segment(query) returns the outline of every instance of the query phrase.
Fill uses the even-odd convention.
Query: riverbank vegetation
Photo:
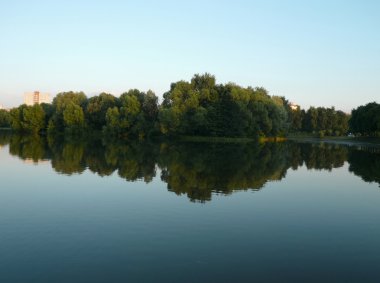
[[[108,93],[103,93],[89,98],[82,92],[64,92],[57,94],[52,103],[30,106],[22,105],[8,112],[0,110],[0,127],[11,126],[13,130],[21,132],[59,134],[73,134],[77,135],[98,132],[110,136],[134,139],[144,139],[150,136],[228,138],[253,139],[273,137],[283,137],[288,135],[337,136],[347,135],[350,125],[354,132],[365,135],[379,132],[380,124],[377,118],[370,123],[365,122],[374,117],[380,117],[379,108],[376,103],[354,110],[352,119],[349,124],[350,115],[334,108],[314,107],[305,110],[293,105],[284,97],[272,96],[262,87],[243,87],[233,83],[217,84],[214,76],[207,74],[196,75],[189,81],[179,81],[171,84],[170,90],[163,95],[163,102],[159,103],[158,98],[153,91],[142,92],[136,89],[129,90],[118,97]],[[371,107],[372,116],[368,116],[367,107]]]

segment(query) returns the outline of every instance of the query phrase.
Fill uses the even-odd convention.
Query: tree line
[[[320,137],[327,136],[337,136],[346,135],[349,130],[349,120],[350,116],[342,111],[337,110],[333,107],[329,108],[321,107],[310,107],[307,111],[296,107],[298,108],[287,112],[289,113],[290,132],[294,133],[312,133]]]
[[[353,133],[364,136],[371,136],[380,137],[380,104],[374,103],[369,103],[363,106],[360,106],[352,111],[352,115],[350,121],[350,127]]]
[[[13,109],[9,113],[5,111],[0,111],[0,127],[10,127],[17,131],[28,132],[36,134],[43,132],[54,133],[86,133],[96,131],[101,131],[107,135],[112,136],[143,139],[153,135],[176,136],[238,137],[251,138],[285,136],[290,133],[298,133],[302,132],[320,136],[335,136],[346,135],[351,128],[352,132],[366,134],[380,132],[380,122],[366,123],[373,116],[380,117],[379,105],[373,102],[370,110],[359,108],[353,111],[351,120],[349,115],[334,108],[314,107],[304,110],[299,107],[295,109],[284,97],[272,96],[262,87],[242,87],[233,83],[217,84],[214,76],[206,73],[202,75],[195,74],[190,81],[179,81],[171,84],[170,90],[164,93],[162,103],[158,103],[158,98],[153,91],[142,92],[136,89],[129,90],[118,97],[108,93],[102,93],[96,96],[88,98],[83,92],[64,92],[57,94],[52,103],[31,106],[23,105]],[[369,116],[369,112],[374,114]]]

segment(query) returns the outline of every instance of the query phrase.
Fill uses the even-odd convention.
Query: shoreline
[[[315,143],[320,143],[333,144],[350,146],[367,147],[371,147],[380,148],[380,138],[360,137],[326,137],[322,138],[312,137],[288,137],[287,140],[292,141],[298,142]]]
[[[169,137],[159,136],[152,136],[149,140],[167,140],[183,142],[213,143],[236,143],[240,144],[253,143],[262,143],[285,142],[287,141],[303,143],[321,143],[341,145],[365,147],[380,148],[380,138],[374,137],[349,137],[345,136],[335,137],[324,137],[322,138],[310,136],[299,136],[277,137],[259,137],[255,138],[239,137],[223,137],[201,136],[173,136]],[[0,132],[8,134],[13,133],[17,134],[10,128],[4,128],[0,127]],[[97,133],[93,134],[89,136],[95,136],[100,137],[104,136],[99,132]],[[82,139],[84,137],[73,136],[69,137],[74,138]],[[28,135],[30,134],[24,133],[21,135]],[[66,134],[59,133],[64,136]],[[132,139],[128,141],[132,141],[136,139]]]

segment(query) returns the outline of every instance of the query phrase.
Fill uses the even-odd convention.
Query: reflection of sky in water
[[[9,157],[6,146],[0,152],[0,222],[1,230],[0,255],[0,282],[24,282],[28,281],[45,282],[116,282],[136,281],[151,282],[239,282],[293,280],[321,282],[327,277],[333,281],[339,279],[368,281],[376,276],[380,258],[380,229],[377,222],[380,211],[380,192],[377,184],[368,184],[349,172],[347,161],[343,167],[329,171],[307,170],[305,166],[295,170],[289,169],[285,178],[280,181],[266,183],[263,189],[257,192],[235,192],[229,196],[214,195],[211,201],[204,204],[189,202],[186,195],[179,196],[167,191],[167,185],[160,180],[159,173],[149,185],[141,181],[127,182],[116,174],[102,178],[86,170],[83,174],[68,176],[55,173],[50,164],[33,165],[25,163],[16,157]]]

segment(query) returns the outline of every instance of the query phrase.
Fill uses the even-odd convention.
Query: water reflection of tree
[[[58,139],[53,139],[49,144],[53,151],[52,164],[53,168],[58,172],[66,174],[81,173],[87,168],[92,172],[104,176],[108,176],[117,170],[120,177],[130,181],[141,179],[147,182],[151,181],[155,175],[155,164],[156,160],[153,146],[149,144],[133,143],[123,143],[117,140],[107,141],[101,139],[94,138],[74,141]]]
[[[3,131],[5,130],[0,130],[0,146],[4,146],[8,144],[9,144],[10,140],[12,135],[10,131],[7,130]]]
[[[108,161],[106,154],[106,147],[104,143],[100,140],[92,140],[86,144],[85,155],[84,159],[86,164],[91,172],[96,173],[101,176],[108,176],[112,174],[117,168],[117,164],[118,163],[114,164]]]
[[[268,180],[279,180],[285,176],[286,170],[285,146],[281,144],[274,144],[256,145],[249,144],[244,145],[198,144],[175,145],[163,147],[160,156],[159,164],[162,169],[161,179],[167,183],[169,191],[172,191],[179,195],[186,194],[191,200],[206,201],[211,199],[212,192],[216,192],[225,194],[229,194],[236,190],[245,190],[249,189],[258,190],[263,187]]]
[[[128,181],[143,180],[149,183],[156,175],[157,165],[161,170],[161,180],[167,183],[168,190],[179,195],[186,194],[191,201],[210,201],[213,193],[229,194],[239,190],[259,190],[269,181],[282,180],[289,168],[296,169],[304,164],[308,169],[329,170],[342,166],[348,160],[351,172],[361,177],[367,182],[376,182],[380,184],[380,154],[366,151],[358,151],[344,146],[320,144],[278,143],[254,144],[209,144],[199,143],[189,144],[134,142],[127,143],[117,140],[108,140],[93,138],[89,139],[67,139],[56,137],[47,138],[32,136],[8,135],[0,135],[0,144],[9,144],[10,153],[19,157],[24,160],[50,160],[54,170],[60,173],[69,175],[84,172],[87,168],[92,172],[106,177],[116,172],[122,178]]]
[[[52,153],[52,157],[51,162],[52,166],[58,173],[70,175],[76,173],[82,173],[86,168],[86,164],[84,160],[84,156],[85,142],[82,140],[75,141],[69,140],[64,140],[63,138],[55,137],[48,137],[48,145]]]
[[[347,160],[348,148],[344,146],[335,145],[327,144],[313,144],[309,143],[301,144],[296,143],[291,145],[289,150],[292,151],[290,155],[292,168],[295,169],[299,166],[305,164],[308,169],[327,170],[331,171],[334,168],[338,168],[343,166],[345,161]]]
[[[46,139],[39,136],[25,135],[11,135],[9,142],[9,150],[10,154],[17,156],[24,160],[31,160],[36,163],[41,160],[47,160],[51,158],[51,155],[48,148]]]
[[[380,152],[376,151],[366,150],[368,151],[360,150],[350,151],[348,161],[350,165],[349,167],[349,171],[362,178],[366,182],[375,182],[380,184]]]
[[[128,181],[134,181],[142,178],[145,182],[150,182],[156,175],[156,162],[159,149],[159,145],[151,143],[140,143],[136,142],[127,144],[118,142],[120,143],[107,143],[105,150],[106,163],[114,165],[118,170],[118,175]]]

